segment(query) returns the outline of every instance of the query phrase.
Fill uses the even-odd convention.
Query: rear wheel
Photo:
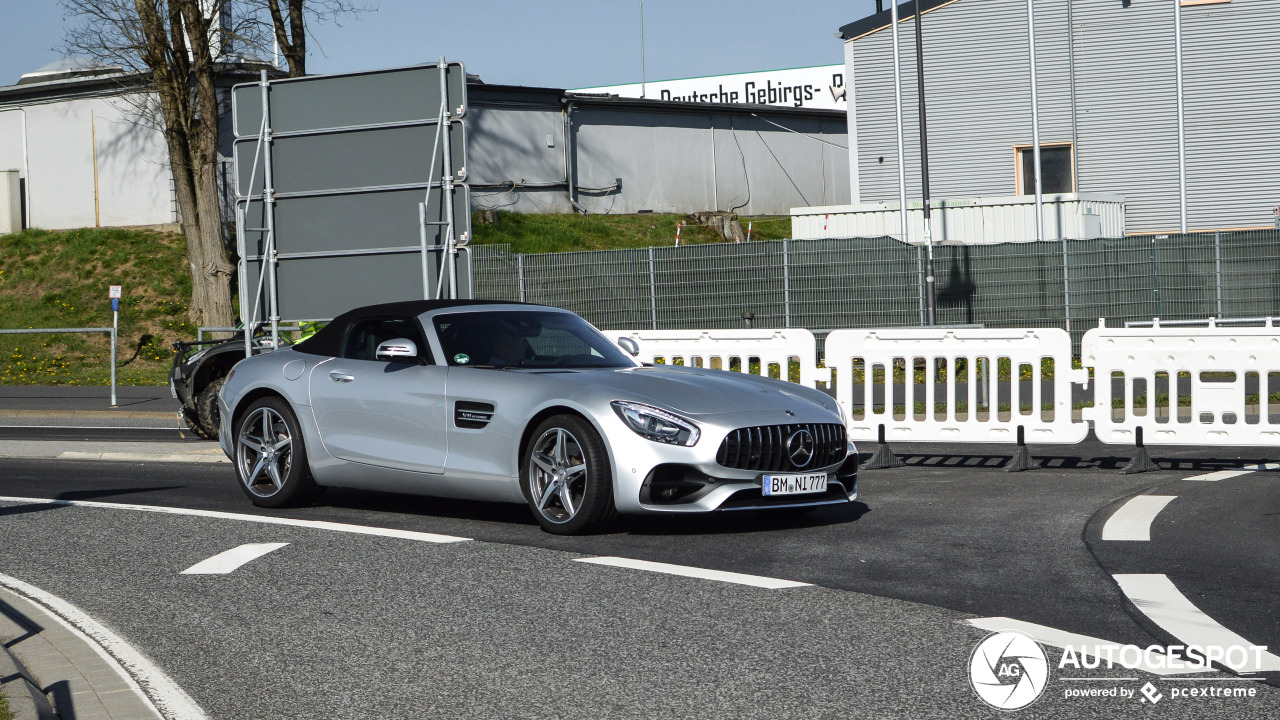
[[[294,414],[286,401],[278,397],[267,397],[254,402],[240,418],[234,430],[235,464],[241,488],[255,505],[275,508],[306,504],[318,497],[319,489],[310,473],[300,427]]]
[[[544,529],[551,533],[565,535],[589,533],[603,528],[613,520],[616,514],[612,490],[612,477],[603,441],[591,425],[579,417],[565,414],[551,417],[540,424],[533,433],[533,440],[526,449],[521,463],[522,489],[535,518]]]

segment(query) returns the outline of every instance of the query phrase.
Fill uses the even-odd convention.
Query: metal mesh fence
[[[918,326],[923,319],[923,250],[886,237],[779,241],[514,256],[500,246],[474,247],[477,296],[543,303],[571,309],[602,328],[741,328],[743,312],[752,312],[755,327],[805,327],[819,334],[836,328]],[[934,247],[938,324],[980,324],[990,327],[1069,327],[1075,342],[1102,317],[1113,327],[1132,320],[1260,317],[1280,314],[1280,230],[1216,232],[1054,242]]]

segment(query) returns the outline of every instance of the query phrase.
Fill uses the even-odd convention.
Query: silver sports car
[[[415,301],[363,307],[341,315],[314,336],[294,346],[240,361],[220,394],[220,443],[235,465],[241,487],[256,505],[275,507],[310,502],[324,485],[482,500],[527,502],[540,525],[554,534],[598,531],[618,513],[682,513],[812,507],[853,502],[857,496],[857,453],[846,437],[843,412],[834,400],[815,389],[746,374],[701,368],[642,365],[633,359],[639,348],[628,338],[615,345],[575,313],[547,306],[479,301]]]

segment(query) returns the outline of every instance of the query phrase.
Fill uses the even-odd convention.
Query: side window
[[[375,361],[377,348],[381,343],[398,338],[406,338],[413,341],[417,346],[420,355],[429,365],[432,361],[430,352],[416,319],[410,318],[371,318],[358,321],[349,327],[343,347],[342,357],[347,359]]]

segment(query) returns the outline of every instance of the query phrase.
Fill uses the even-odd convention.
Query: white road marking
[[[1014,631],[1030,637],[1040,643],[1064,649],[1071,648],[1082,660],[1086,657],[1099,659],[1103,663],[1109,656],[1116,665],[1161,676],[1207,672],[1203,670],[1163,667],[1164,661],[1154,664],[1146,662],[1145,647],[1140,663],[1121,662],[1124,654],[1119,652],[1122,644],[1005,617],[993,617],[966,620],[969,625],[992,632]],[[1163,652],[1153,650],[1151,655],[1163,658],[1167,656]],[[1177,659],[1176,664],[1184,664],[1183,660]]]
[[[1262,463],[1262,464],[1251,466],[1246,466],[1237,470],[1229,470],[1219,471],[1202,475],[1184,478],[1185,481],[1203,481],[1208,482],[1225,480],[1253,473],[1254,472],[1280,469],[1280,463]]]
[[[1248,662],[1244,667],[1235,669],[1245,672],[1265,672],[1280,671],[1280,657],[1265,651],[1255,656],[1252,643],[1216,622],[1188,600],[1164,574],[1121,574],[1113,577],[1129,600],[1155,623],[1182,642],[1204,648],[1222,648],[1241,647],[1246,649]]]
[[[1132,498],[1113,513],[1104,525],[1102,532],[1102,541],[1149,541],[1151,525],[1155,518],[1176,496],[1139,495]]]
[[[578,558],[577,562],[641,570],[687,577],[705,579],[771,589],[781,589],[810,586],[806,583],[721,571],[617,557]]]
[[[207,716],[201,707],[168,676],[125,641],[69,602],[10,576],[0,574],[0,584],[47,610],[53,618],[74,634],[83,639],[112,667],[143,702],[166,720],[205,720]]]
[[[254,543],[241,545],[213,556],[190,567],[180,573],[190,575],[227,574],[255,559],[288,545],[290,543]]]
[[[347,524],[342,523],[251,515],[226,512],[169,507],[86,501],[59,500],[39,498],[0,496],[0,502],[70,506],[136,511],[252,522],[263,524],[308,528],[382,537],[386,537],[434,543],[450,543],[471,541],[467,538],[423,532]]]

